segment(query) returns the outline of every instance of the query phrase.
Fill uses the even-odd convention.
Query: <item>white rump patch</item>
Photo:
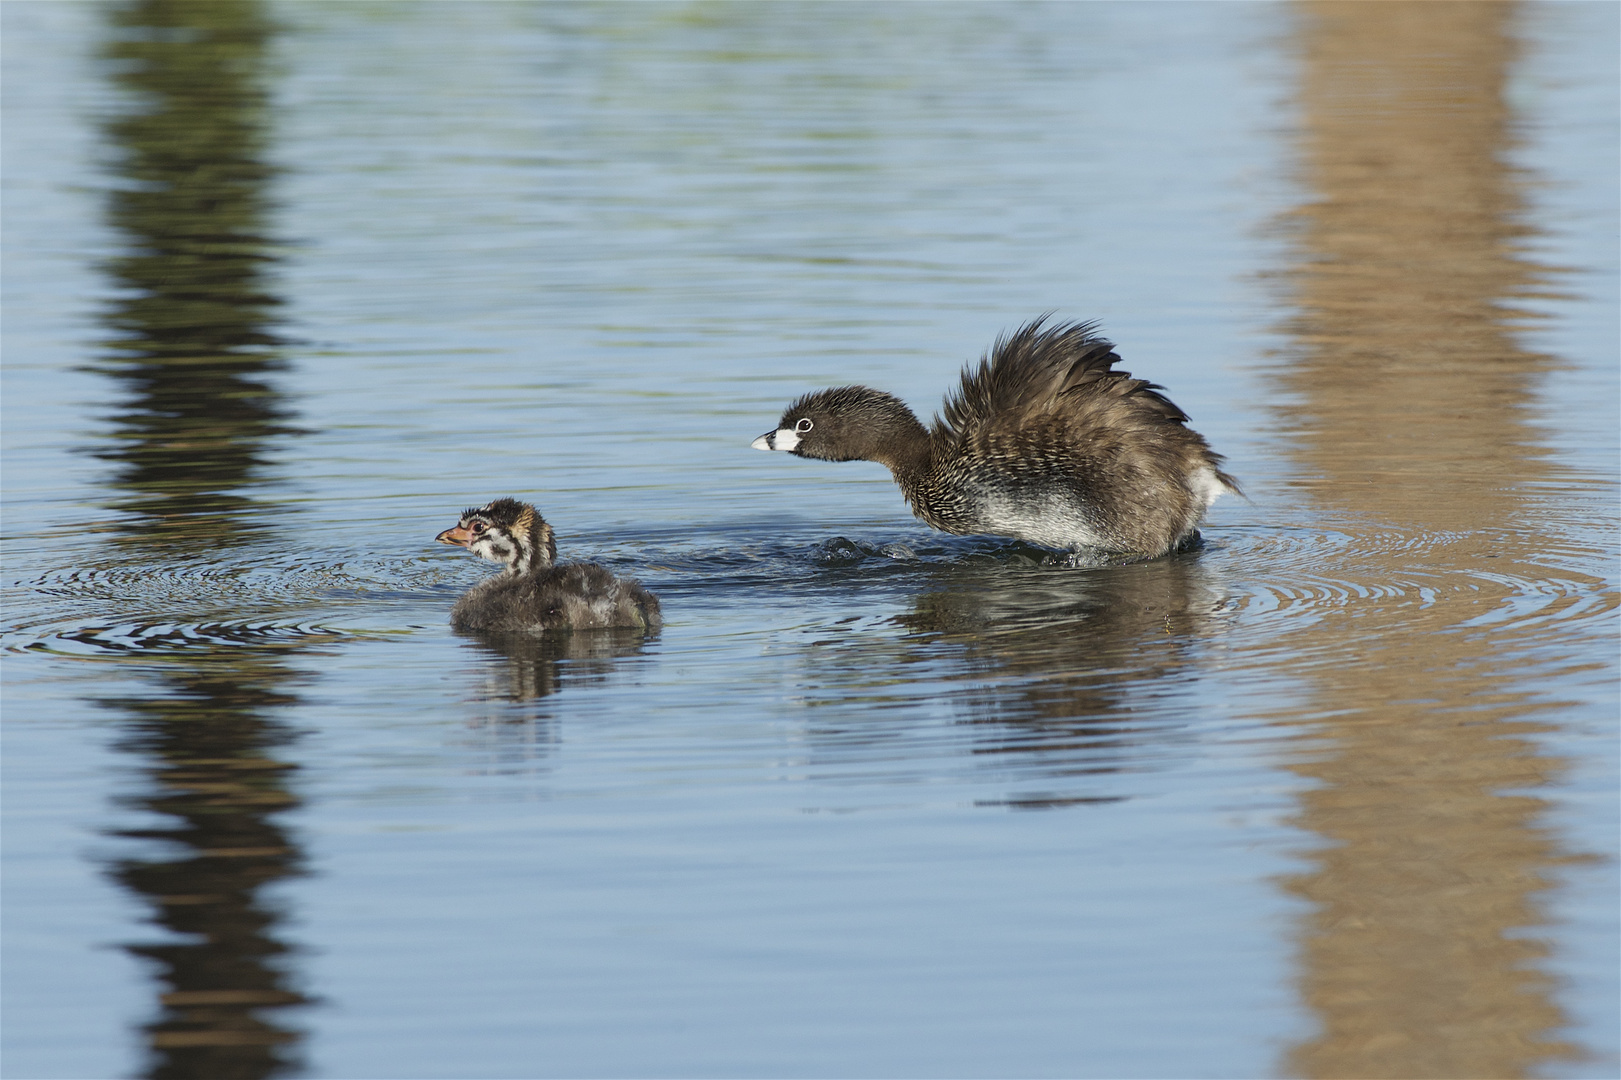
[[[1207,510],[1221,495],[1228,493],[1229,489],[1219,480],[1213,468],[1207,465],[1201,467],[1190,476],[1188,482],[1189,489]]]

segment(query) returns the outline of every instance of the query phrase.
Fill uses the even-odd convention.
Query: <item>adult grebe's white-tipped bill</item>
[[[753,440],[751,447],[758,450],[769,451],[773,450],[791,452],[796,448],[800,441],[800,435],[791,428],[783,428],[772,432],[768,432]]]

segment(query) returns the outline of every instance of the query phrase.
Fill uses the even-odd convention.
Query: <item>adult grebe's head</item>
[[[784,412],[777,429],[765,433],[750,443],[754,449],[784,451],[803,457],[835,461],[864,460],[888,462],[908,456],[920,441],[926,444],[927,434],[910,409],[894,395],[862,386],[844,386],[808,393],[791,404]]]

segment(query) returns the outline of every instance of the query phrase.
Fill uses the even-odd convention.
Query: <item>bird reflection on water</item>
[[[1000,792],[979,804],[1034,809],[1120,801],[1134,790],[1122,778],[1156,756],[1143,748],[1191,740],[1196,717],[1169,720],[1163,702],[1202,675],[1209,648],[1224,632],[1230,603],[1217,575],[1195,551],[1141,563],[1078,570],[1039,565],[1054,561],[1054,553],[1015,542],[968,553],[930,564],[906,612],[894,618],[905,632],[895,637],[823,627],[805,652],[806,679],[822,690],[817,705],[829,705],[838,694],[883,694],[883,686],[862,686],[867,673],[892,672],[898,665],[939,670],[934,692],[954,717],[942,759],[917,746],[904,768],[946,767],[964,761]],[[830,759],[847,757],[856,744],[908,737],[892,727],[840,719],[848,710],[820,707],[807,717],[808,739]],[[823,547],[842,564],[827,571],[840,577],[896,573],[894,554],[836,539]]]
[[[487,700],[513,702],[535,701],[557,693],[572,683],[600,683],[624,668],[622,661],[643,652],[649,636],[638,628],[611,628],[558,633],[496,632],[464,631],[462,636],[491,658],[484,682],[484,695]]]
[[[465,680],[472,693],[458,713],[469,746],[484,763],[480,772],[525,772],[534,770],[539,762],[550,758],[562,741],[562,722],[553,705],[554,696],[628,677],[638,657],[643,656],[652,636],[632,627],[553,633],[465,631],[458,634],[477,658],[479,669]]]

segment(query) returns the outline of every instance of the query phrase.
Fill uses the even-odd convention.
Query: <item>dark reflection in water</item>
[[[1301,13],[1301,175],[1314,200],[1298,211],[1296,355],[1280,377],[1295,403],[1281,419],[1301,476],[1302,498],[1328,519],[1355,513],[1434,540],[1421,551],[1367,549],[1355,619],[1322,619],[1299,629],[1275,670],[1293,669],[1309,691],[1312,731],[1329,749],[1297,770],[1312,781],[1296,820],[1323,843],[1288,887],[1312,905],[1301,944],[1300,987],[1321,1031],[1289,1052],[1285,1073],[1314,1077],[1527,1076],[1572,1050],[1556,1036],[1565,1019],[1552,997],[1540,895],[1568,855],[1542,820],[1544,790],[1565,766],[1534,741],[1556,705],[1546,694],[1562,648],[1559,616],[1578,600],[1549,579],[1599,589],[1544,561],[1562,543],[1545,503],[1552,468],[1526,413],[1548,359],[1519,347],[1508,301],[1538,289],[1538,273],[1519,256],[1524,206],[1517,178],[1505,164],[1513,127],[1504,91],[1516,50],[1513,4],[1305,4]],[[1435,602],[1415,603],[1415,580],[1432,582]]]
[[[160,1016],[146,1026],[152,1055],[146,1076],[182,1078],[266,1077],[295,1067],[297,1034],[267,1018],[275,1008],[308,1003],[291,985],[287,947],[275,933],[282,913],[262,896],[263,887],[301,872],[303,856],[275,815],[298,805],[288,783],[293,766],[274,755],[294,734],[265,714],[295,701],[282,688],[290,674],[272,650],[223,642],[161,659],[162,693],[102,702],[122,713],[128,734],[120,746],[146,760],[150,789],[127,800],[130,807],[163,816],[160,824],[118,832],[119,836],[164,842],[165,851],[115,861],[111,876],[152,907],[154,922],[177,937],[126,946],[134,954],[153,962],[162,986]]]
[[[105,266],[119,293],[104,315],[110,346],[101,367],[128,391],[101,457],[117,463],[118,508],[125,511],[114,556],[164,568],[253,540],[251,485],[262,481],[267,439],[284,431],[285,409],[267,375],[278,363],[270,320],[277,302],[264,279],[268,265],[265,54],[273,32],[259,4],[213,0],[108,6],[104,59],[119,94],[117,111],[103,127],[115,177],[108,210],[125,250]],[[294,767],[275,755],[294,735],[273,714],[290,703],[288,654],[323,643],[320,634],[280,635],[175,617],[174,628],[137,627],[119,654],[153,679],[151,693],[109,701],[127,726],[123,747],[138,757],[148,786],[126,804],[156,817],[154,824],[117,835],[162,843],[160,850],[115,861],[110,875],[150,907],[153,922],[176,937],[126,946],[152,964],[160,987],[158,1017],[148,1024],[150,1077],[223,1079],[268,1076],[299,1067],[298,1034],[274,1020],[275,1010],[307,1001],[293,986],[277,912],[264,889],[301,871],[302,855],[276,816],[298,805],[290,783]]]

